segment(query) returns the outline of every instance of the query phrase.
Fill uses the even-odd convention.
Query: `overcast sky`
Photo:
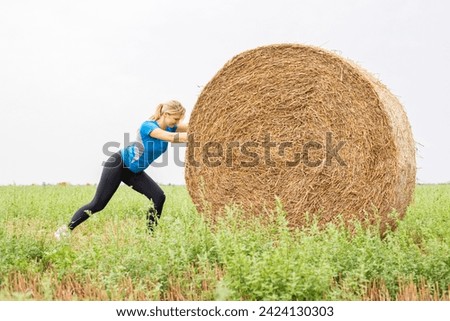
[[[447,1],[407,1],[383,0],[374,1],[276,0],[272,1],[254,0],[125,1],[97,0],[80,1],[44,0],[37,1],[1,0],[0,5],[0,134],[2,141],[0,184],[55,183],[65,181],[76,184],[97,183],[101,172],[101,164],[106,158],[102,147],[108,142],[124,142],[124,133],[130,133],[132,140],[140,123],[150,116],[158,102],[176,98],[186,106],[189,115],[202,88],[229,59],[242,51],[264,45],[289,42],[313,45],[336,51],[345,57],[352,59],[374,74],[398,96],[408,115],[418,147],[418,183],[450,182],[450,100],[448,96],[450,85],[450,6]],[[146,171],[159,183],[184,184],[184,169],[170,162],[168,166],[161,168],[150,168]],[[169,148],[169,160],[174,150]]]

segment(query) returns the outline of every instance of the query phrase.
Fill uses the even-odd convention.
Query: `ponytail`
[[[157,120],[162,116],[163,112],[164,104],[162,104],[162,103],[158,105],[155,112],[153,116],[150,117],[150,120]]]

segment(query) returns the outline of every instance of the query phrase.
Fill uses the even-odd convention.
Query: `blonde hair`
[[[170,100],[170,101],[163,103],[159,104],[156,109],[155,113],[150,117],[150,120],[158,120],[164,113],[173,114],[178,114],[182,116],[184,116],[185,112],[185,108],[181,105],[181,103],[175,100]]]

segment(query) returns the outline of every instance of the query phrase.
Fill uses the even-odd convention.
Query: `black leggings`
[[[120,152],[117,152],[108,159],[105,165],[94,197],[92,201],[75,212],[68,227],[72,230],[87,219],[93,214],[102,210],[108,203],[119,186],[121,182],[123,182],[148,198],[153,201],[154,207],[150,208],[147,216],[149,230],[153,229],[161,215],[165,199],[165,195],[163,191],[154,180],[149,177],[145,172],[134,173],[124,166]]]

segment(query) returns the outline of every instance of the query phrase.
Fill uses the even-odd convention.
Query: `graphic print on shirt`
[[[135,143],[134,141],[133,150],[134,156],[132,160],[132,162],[137,162],[144,152],[144,147],[142,137],[139,129],[137,132],[137,135]]]

